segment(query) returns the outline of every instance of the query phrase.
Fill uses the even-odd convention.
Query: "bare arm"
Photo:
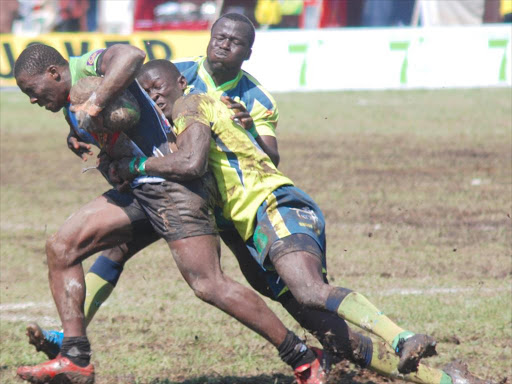
[[[157,176],[170,180],[188,180],[200,177],[207,171],[211,131],[209,126],[199,123],[193,123],[182,133],[177,138],[178,151],[167,155],[163,157],[151,157],[146,160],[144,166],[146,175]],[[113,163],[113,172],[122,180],[131,180],[139,174],[130,171],[130,164],[134,158],[125,158],[121,160]],[[138,168],[139,158],[136,162],[132,168]]]
[[[100,65],[98,69],[99,74],[104,75],[104,79],[99,87],[91,96],[81,109],[85,110],[90,116],[97,116],[108,103],[113,98],[128,86],[135,78],[145,59],[145,53],[141,50],[128,44],[117,44],[108,48],[102,55]]]

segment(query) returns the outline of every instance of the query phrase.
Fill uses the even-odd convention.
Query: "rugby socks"
[[[296,368],[309,363],[313,362],[316,358],[316,356],[312,350],[306,346],[304,342],[297,336],[292,332],[288,331],[285,339],[278,348],[279,355],[283,362],[284,362],[290,366],[295,370]]]
[[[101,254],[91,267],[85,277],[86,289],[86,296],[84,306],[85,324],[87,327],[101,305],[105,302],[112,292],[121,274],[123,269],[122,265],[109,259]]]
[[[406,331],[394,323],[368,300],[363,295],[345,288],[338,288],[331,293],[326,302],[326,309],[331,312],[337,313],[340,317],[350,322],[355,325],[368,331],[383,339],[395,350],[401,340],[405,340],[415,334],[411,332]]]
[[[394,350],[389,346],[384,343],[373,343],[372,349],[371,360],[365,367],[373,370],[388,377],[398,377],[410,382],[421,384],[452,384],[452,379],[444,372],[438,369],[432,368],[419,363],[417,371],[406,375],[400,375],[397,369],[399,357],[395,355]]]
[[[90,344],[86,336],[79,337],[64,337],[60,353],[62,356],[67,358],[76,365],[81,367],[85,367],[90,364],[91,352]]]

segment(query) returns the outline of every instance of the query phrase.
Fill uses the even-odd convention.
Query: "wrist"
[[[254,124],[253,124],[251,128],[247,131],[255,138],[259,136],[259,135]]]
[[[130,162],[129,165],[129,173],[135,176],[143,175],[147,175],[145,168],[147,157],[133,157]]]

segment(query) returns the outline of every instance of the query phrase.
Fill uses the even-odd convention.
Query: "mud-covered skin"
[[[398,367],[398,371],[403,374],[410,373],[416,371],[421,359],[433,356],[437,354],[435,347],[437,343],[436,343],[435,339],[430,336],[422,334],[415,334],[403,342],[399,347],[398,355],[400,356]]]
[[[489,380],[485,380],[477,377],[470,373],[467,364],[459,360],[450,363],[444,366],[442,370],[449,375],[452,380],[453,384],[496,384]]]
[[[125,90],[108,104],[102,111],[104,133],[105,132],[113,133],[119,131],[127,132],[137,124],[140,118],[140,108],[135,98],[129,91]],[[71,88],[70,95],[70,101],[72,106],[76,106],[81,105],[88,101],[95,90],[101,85],[103,78],[90,76],[81,79]],[[83,124],[79,118],[81,115],[77,115],[80,124]],[[81,128],[88,130],[86,126]]]

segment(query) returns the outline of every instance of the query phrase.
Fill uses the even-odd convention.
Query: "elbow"
[[[195,161],[190,161],[186,173],[187,179],[193,179],[202,177],[207,171],[208,169],[208,162],[206,161],[199,160]]]
[[[274,152],[270,152],[267,154],[272,162],[275,166],[277,168],[279,164],[280,160],[280,156],[279,153]]]

